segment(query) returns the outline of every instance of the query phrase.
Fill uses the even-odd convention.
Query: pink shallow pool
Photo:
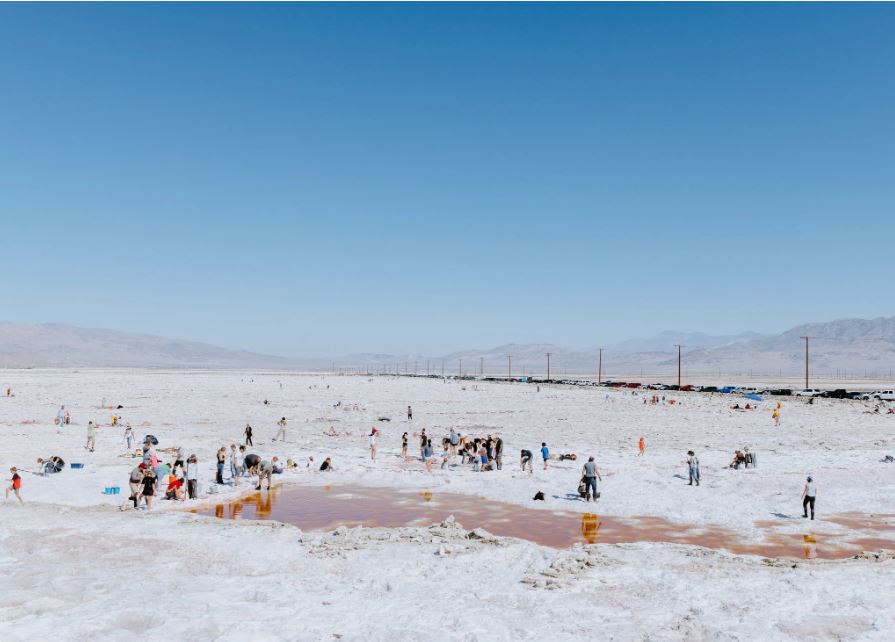
[[[863,550],[884,550],[895,555],[895,516],[846,514],[825,518],[825,522],[847,527],[847,532],[824,532],[821,525],[806,525],[805,533],[777,533],[774,528],[788,522],[784,520],[756,522],[756,526],[766,533],[763,541],[748,541],[734,531],[710,524],[679,524],[660,517],[645,516],[618,518],[593,512],[581,513],[564,510],[549,510],[528,508],[469,495],[379,488],[323,486],[265,490],[237,500],[225,502],[195,512],[228,519],[270,519],[295,525],[304,530],[331,530],[339,525],[377,527],[425,526],[442,521],[451,515],[467,529],[482,528],[497,535],[524,539],[543,545],[562,548],[575,544],[654,542],[688,544],[768,557],[787,557],[839,559],[851,557]]]

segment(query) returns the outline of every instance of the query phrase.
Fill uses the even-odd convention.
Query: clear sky
[[[543,341],[585,347],[672,329],[712,332],[781,331],[800,322],[891,315],[895,215],[895,5],[833,5],[408,5],[2,5],[0,9],[0,246],[3,262],[0,321],[59,322],[153,333],[278,354],[317,356],[363,351],[439,353],[511,342]]]

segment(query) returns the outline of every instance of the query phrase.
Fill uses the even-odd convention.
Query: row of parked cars
[[[845,389],[824,390],[818,389],[795,390],[787,388],[760,388],[745,386],[713,386],[685,385],[681,386],[657,383],[653,384],[644,384],[637,382],[605,381],[600,383],[590,380],[553,380],[552,383],[634,389],[645,389],[661,391],[690,391],[729,394],[748,394],[786,396],[813,397],[844,399],[895,401],[895,390],[861,391],[849,391]]]
[[[726,386],[674,385],[657,383],[645,384],[638,382],[608,381],[597,382],[591,379],[550,379],[549,383],[580,386],[604,387],[653,390],[660,391],[688,391],[729,394],[746,394],[844,399],[895,401],[895,390],[890,389],[873,391],[849,391],[845,389],[824,390],[818,389],[795,390],[787,388],[760,388],[745,386]],[[455,375],[449,378],[456,379],[486,381],[507,381],[507,377],[465,375],[461,378]],[[548,383],[547,379],[522,376],[512,379],[522,383]],[[429,375],[408,375],[422,377],[441,378],[441,375],[431,374]]]

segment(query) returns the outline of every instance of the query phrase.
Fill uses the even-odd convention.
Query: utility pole
[[[800,338],[805,340],[805,390],[809,389],[809,343],[810,339],[815,338],[810,336],[804,336]]]
[[[512,359],[511,355],[507,355],[508,363],[508,380],[511,380],[512,376],[511,375],[511,363]]]
[[[675,344],[678,349],[678,370],[677,381],[678,389],[681,385],[681,350],[683,345],[679,344]]]
[[[547,361],[547,371],[546,380],[549,381],[550,379],[550,360],[552,353],[547,351],[546,355]]]
[[[602,377],[602,359],[603,349],[601,346],[598,350],[598,373],[597,371],[598,379],[598,384],[601,383]]]

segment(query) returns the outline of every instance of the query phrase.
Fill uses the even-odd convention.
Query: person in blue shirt
[[[546,443],[542,442],[542,446],[540,450],[541,451],[544,467],[545,471],[548,467],[547,463],[549,458],[549,450],[546,445]]]

